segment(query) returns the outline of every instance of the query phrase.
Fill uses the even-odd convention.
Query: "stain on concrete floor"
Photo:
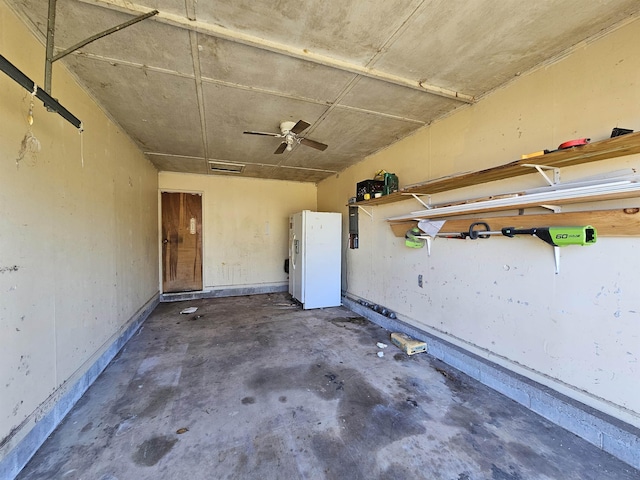
[[[292,306],[284,293],[161,304],[24,469],[18,479],[98,479],[103,480],[156,479],[424,479],[451,480],[640,479],[639,472],[424,353],[409,357],[391,345],[380,359],[376,342],[389,343],[389,332],[341,307],[306,311]],[[198,306],[198,321],[181,321],[180,311],[187,306]]]
[[[164,436],[156,436],[144,441],[143,443],[138,446],[132,457],[136,464],[144,466],[152,466],[158,463],[173,447],[178,440],[175,438]]]

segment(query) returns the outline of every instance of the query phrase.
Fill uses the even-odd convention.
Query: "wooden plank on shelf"
[[[529,164],[536,164],[559,168],[566,167],[640,153],[640,132],[636,132],[587,144],[563,150],[557,150],[540,156],[517,160],[501,165],[477,171],[461,173],[432,180],[416,185],[404,188],[398,192],[367,201],[357,202],[358,205],[377,205],[391,203],[407,199],[411,194],[424,195],[433,194],[456,189],[515,177],[528,174],[536,173],[534,169],[522,165]]]
[[[404,196],[399,192],[394,192],[392,193],[368,200],[361,201],[354,203],[348,205],[351,206],[371,206],[383,204],[392,203],[410,198],[412,196]]]
[[[576,212],[537,214],[528,215],[485,217],[462,219],[447,219],[440,231],[445,232],[460,232],[467,231],[471,223],[478,222],[485,222],[494,230],[499,230],[505,227],[528,228],[552,226],[574,226],[591,225],[596,228],[598,236],[614,236],[619,237],[640,236],[640,208],[627,208],[623,209],[603,210]],[[404,237],[406,232],[411,228],[417,225],[417,221],[408,221],[396,222],[389,224],[396,237]]]

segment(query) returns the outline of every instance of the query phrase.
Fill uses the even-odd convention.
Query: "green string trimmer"
[[[554,247],[555,273],[558,274],[560,267],[560,253],[559,248],[570,245],[590,245],[596,243],[597,235],[596,229],[589,225],[585,226],[567,227],[549,227],[526,229],[516,229],[512,227],[502,228],[501,233],[506,236],[511,237],[522,234],[527,235],[532,235],[537,237]]]
[[[498,231],[491,231],[489,225],[485,222],[476,222],[471,224],[468,231],[464,232],[449,233],[439,232],[426,235],[418,235],[414,230],[421,230],[415,227],[405,234],[406,245],[417,249],[423,246],[418,243],[421,239],[429,241],[436,236],[441,237],[465,239],[486,239],[493,235],[502,235],[513,238],[517,235],[532,235],[554,247],[554,254],[556,270],[556,274],[559,273],[559,248],[570,245],[590,245],[596,243],[597,237],[597,230],[590,225],[582,226],[539,227],[526,229],[518,229],[514,227],[505,227]]]
[[[490,231],[488,223],[483,222],[472,223],[467,236],[472,239],[481,238],[491,235],[500,234],[509,237],[513,237],[517,235],[532,235],[555,247],[561,247],[571,245],[588,245],[596,243],[597,235],[596,229],[590,225],[584,226],[558,227],[539,227],[527,229],[517,229],[514,227],[507,227],[503,228],[499,231]],[[486,230],[479,230],[475,228],[480,225]]]
[[[501,235],[513,238],[517,235],[531,235],[540,239],[554,247],[555,273],[558,274],[560,266],[560,253],[559,248],[570,245],[590,245],[596,243],[597,237],[596,229],[590,225],[584,226],[577,226],[539,227],[527,229],[517,229],[514,227],[507,227],[503,228],[499,231],[490,231],[489,225],[484,222],[477,222],[470,225],[467,235],[470,239],[487,238],[491,235]],[[478,229],[479,225],[483,229]]]
[[[597,238],[597,234],[595,228],[589,226],[569,227],[549,227],[526,229],[516,229],[512,227],[502,228],[501,233],[506,236],[511,237],[522,234],[535,236],[555,247],[560,247],[570,245],[589,245],[595,243]]]

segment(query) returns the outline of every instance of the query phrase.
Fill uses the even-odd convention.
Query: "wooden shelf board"
[[[500,230],[505,227],[528,228],[554,226],[576,226],[591,225],[596,228],[598,236],[616,236],[620,237],[633,236],[640,236],[640,213],[634,209],[616,209],[612,210],[603,210],[561,213],[555,213],[509,216],[456,219],[446,220],[440,231],[445,232],[460,232],[467,231],[471,223],[482,222],[489,224],[492,230]],[[404,237],[407,231],[417,225],[416,221],[409,220],[390,224],[391,229],[396,237]]]
[[[640,132],[637,132],[591,143],[586,145],[553,152],[535,157],[518,160],[498,166],[478,171],[463,173],[431,180],[421,184],[405,188],[397,192],[377,198],[356,203],[350,205],[371,206],[392,203],[411,198],[410,194],[425,195],[438,193],[528,174],[536,173],[534,169],[522,165],[527,164],[536,164],[559,168],[566,167],[640,153]]]

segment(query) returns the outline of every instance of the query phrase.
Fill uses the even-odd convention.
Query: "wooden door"
[[[162,225],[162,263],[163,293],[193,291],[203,290],[202,273],[202,198],[200,194],[162,192],[161,197]]]

